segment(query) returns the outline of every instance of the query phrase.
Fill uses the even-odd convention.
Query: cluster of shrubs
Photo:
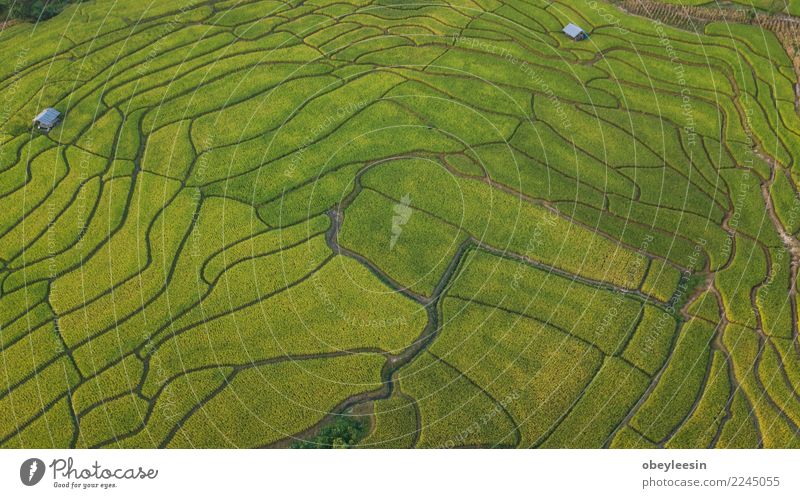
[[[48,19],[54,16],[60,12],[70,3],[75,3],[82,0],[0,0],[0,21],[11,19],[21,19],[31,21],[39,21]]]
[[[308,441],[298,441],[291,446],[294,448],[306,449],[317,448],[349,448],[355,446],[358,442],[365,434],[368,425],[363,421],[353,417],[339,416],[329,425],[321,429],[318,435]]]

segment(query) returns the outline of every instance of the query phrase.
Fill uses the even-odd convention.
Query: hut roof
[[[51,126],[57,123],[60,116],[60,112],[55,109],[51,108],[47,108],[37,115],[34,121],[39,123],[44,126]]]
[[[585,34],[584,30],[578,26],[572,23],[570,23],[564,27],[562,31],[572,38],[578,38],[581,34]]]

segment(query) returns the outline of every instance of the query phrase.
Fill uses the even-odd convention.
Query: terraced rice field
[[[632,15],[601,1],[465,0],[420,3],[396,0],[167,0],[156,2],[89,0],[37,25],[18,23],[0,33],[0,447],[286,447],[314,440],[353,419],[366,427],[359,447],[800,447],[800,355],[797,293],[800,217],[800,127],[792,62],[773,33],[752,25],[708,22],[697,32]],[[63,122],[47,134],[31,130],[31,118],[48,106],[63,112]],[[577,43],[560,32],[569,21],[584,27],[590,39]]]

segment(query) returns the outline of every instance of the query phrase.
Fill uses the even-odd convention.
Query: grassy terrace
[[[796,284],[800,262],[800,127],[793,64],[772,32],[751,25],[708,22],[698,33],[627,14],[610,3],[578,0],[460,0],[415,3],[397,0],[168,0],[153,2],[87,0],[40,24],[18,23],[0,31],[0,333],[0,447],[288,447],[347,426],[347,417],[357,417],[363,447],[800,447],[800,359]],[[32,117],[48,106],[63,112],[64,122],[46,134],[30,130]],[[577,43],[560,32],[568,21],[584,27],[590,39]]]

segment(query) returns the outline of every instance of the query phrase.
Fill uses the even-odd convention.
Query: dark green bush
[[[322,428],[319,433],[315,437],[308,441],[300,441],[293,444],[292,448],[308,449],[315,448],[348,448],[354,446],[364,435],[366,428],[366,423],[359,419],[353,417],[339,416],[330,424]]]
[[[0,0],[0,15],[4,18],[11,18],[22,19],[32,21],[39,21],[48,19],[54,16],[60,12],[70,3],[74,3],[81,0]]]

